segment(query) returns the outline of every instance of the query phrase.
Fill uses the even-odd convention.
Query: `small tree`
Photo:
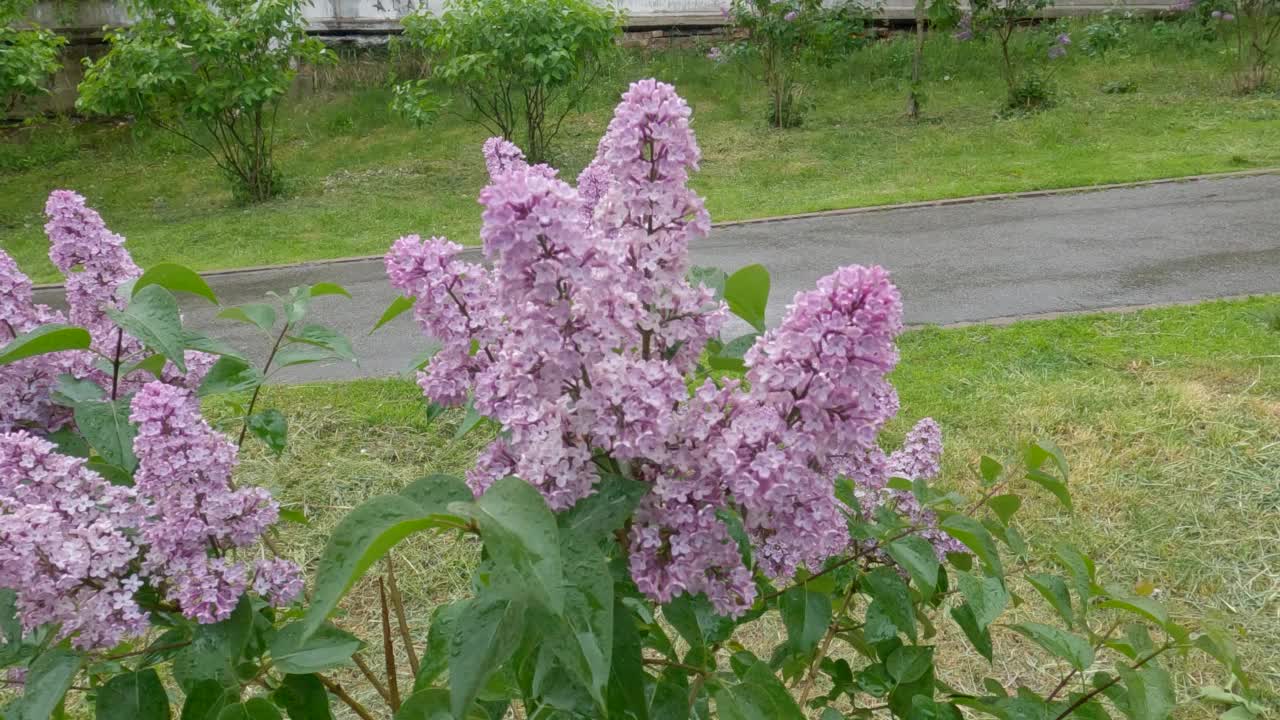
[[[908,93],[906,113],[909,118],[915,119],[919,117],[923,96],[921,89],[923,62],[923,54],[926,37],[927,27],[942,28],[954,26],[961,20],[960,4],[955,0],[917,0],[914,7],[915,39],[911,70],[910,87]]]
[[[1280,0],[1231,0],[1212,12],[1211,17],[1233,60],[1233,76],[1235,89],[1242,94],[1255,92],[1267,86],[1269,69],[1273,61],[1275,52],[1275,42],[1280,35]]]
[[[955,35],[961,41],[972,39],[977,33],[994,35],[999,45],[1002,75],[1007,87],[1006,107],[1011,110],[1033,110],[1053,105],[1052,92],[1048,74],[1039,71],[1037,65],[1044,60],[1058,60],[1066,56],[1071,40],[1067,32],[1055,33],[1047,46],[1034,41],[1029,49],[1014,46],[1013,39],[1018,27],[1053,4],[1053,0],[973,0],[971,15],[962,21],[962,30]]]
[[[819,0],[733,0],[728,12],[732,27],[745,33],[745,40],[731,45],[735,55],[748,57],[759,61],[761,78],[767,89],[769,100],[767,117],[771,127],[795,127],[802,124],[807,104],[802,97],[801,73],[805,63],[827,64],[856,46],[871,12],[858,2],[841,2],[825,5]]]
[[[621,27],[621,15],[611,7],[598,5],[588,0],[451,0],[439,18],[427,10],[405,17],[401,44],[424,54],[430,77],[398,84],[393,107],[418,123],[429,122],[444,103],[436,93],[440,90],[458,92],[466,99],[466,118],[511,141],[521,140],[531,159],[545,162],[564,119],[577,107],[614,50]]]
[[[29,2],[17,2],[13,0],[0,0],[0,106],[5,114],[10,113],[24,99],[47,92],[48,81],[61,66],[58,49],[65,44],[65,39],[42,28],[20,26]]]
[[[320,41],[306,36],[301,0],[141,0],[136,9],[139,18],[133,26],[107,35],[112,49],[97,61],[88,63],[77,106],[90,113],[112,115],[133,114],[181,137],[208,153],[232,182],[236,196],[251,202],[265,201],[280,192],[281,180],[273,160],[275,118],[280,103],[291,85],[300,62],[321,63],[332,57]]]

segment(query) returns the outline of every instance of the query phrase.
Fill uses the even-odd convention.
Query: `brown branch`
[[[362,720],[376,720],[374,716],[358,701],[348,694],[344,688],[338,683],[322,675],[318,674],[316,676],[325,687],[336,697],[349,707]]]
[[[407,619],[403,598],[400,592],[396,578],[392,554],[388,553],[386,557],[387,573],[387,582],[390,593],[390,597],[395,611],[400,633],[402,638],[411,671],[415,679],[419,673],[420,667],[419,661]]]
[[[385,583],[380,576],[379,581],[379,588],[385,671],[389,686],[391,708],[394,714],[400,710],[400,697],[398,685],[398,675],[396,667],[394,643],[391,630],[389,608]]]
[[[389,706],[391,703],[391,696],[387,688],[372,670],[371,668],[361,655],[357,653],[353,657],[353,661],[369,683],[378,693]]]

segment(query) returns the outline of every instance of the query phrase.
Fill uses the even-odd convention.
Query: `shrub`
[[[610,7],[599,6],[589,0],[450,0],[440,18],[427,10],[405,17],[401,44],[421,53],[430,69],[429,82],[407,82],[397,86],[394,107],[416,122],[430,122],[444,101],[431,97],[434,88],[456,92],[465,98],[466,117],[510,141],[523,140],[532,160],[546,161],[564,118],[578,106],[615,50],[622,17]]]
[[[1211,19],[1232,58],[1232,72],[1235,89],[1242,94],[1255,92],[1268,86],[1270,68],[1274,60],[1280,29],[1280,0],[1234,0],[1226,3],[1212,3]]]
[[[1103,57],[1108,53],[1121,47],[1125,42],[1131,29],[1132,21],[1131,15],[1127,12],[1122,14],[1109,10],[1100,17],[1086,25],[1083,32],[1084,38],[1082,44],[1084,49],[1089,55]]]
[[[800,79],[801,69],[805,64],[829,64],[863,43],[862,34],[870,19],[868,7],[856,2],[841,2],[825,5],[817,0],[733,0],[727,13],[733,31],[744,33],[744,39],[730,46],[731,54],[758,64],[760,75],[768,94],[767,119],[772,128],[799,127],[813,102],[804,95],[804,86]]]
[[[181,351],[219,349],[182,331],[171,289],[216,298],[196,275],[170,265],[138,275],[110,234],[75,195],[56,194],[49,204],[55,261],[86,265],[68,288],[76,328],[31,303],[29,282],[4,266],[5,317],[22,317],[0,354],[4,374],[0,388],[19,390],[0,410],[27,429],[0,435],[0,664],[26,692],[5,714],[47,719],[70,687],[89,690],[99,720],[170,717],[166,680],[183,694],[183,716],[326,718],[335,699],[366,720],[376,715],[330,674],[361,650],[360,640],[329,622],[346,591],[386,555],[382,618],[386,682],[361,658],[357,665],[396,718],[763,718],[793,720],[884,714],[910,719],[1107,717],[1112,709],[1134,720],[1165,718],[1177,703],[1164,657],[1195,650],[1222,662],[1221,686],[1204,692],[1238,719],[1260,713],[1226,630],[1175,621],[1147,587],[1123,588],[1071,544],[1034,552],[1023,539],[1020,506],[1034,491],[1071,508],[1068,460],[1049,441],[1029,443],[1017,461],[977,460],[974,498],[936,487],[943,430],[929,418],[918,422],[897,451],[882,450],[879,433],[899,407],[888,373],[897,365],[902,299],[883,268],[850,265],[797,294],[776,328],[766,329],[769,274],[758,265],[725,272],[689,266],[688,244],[709,234],[710,216],[687,184],[700,159],[685,102],[667,85],[648,80],[632,84],[576,189],[499,137],[485,144],[491,182],[480,194],[485,265],[469,262],[444,238],[401,237],[385,257],[390,282],[402,293],[377,324],[409,310],[439,348],[417,378],[432,407],[467,408],[460,433],[485,424],[500,430],[465,478],[433,475],[356,508],[334,529],[305,598],[280,608],[299,592],[296,567],[276,559],[250,561],[240,553],[278,519],[270,495],[229,482],[236,446],[201,420]],[[416,531],[475,537],[484,545],[468,597],[436,608],[424,646],[410,634],[387,552]],[[311,297],[340,289],[317,285],[283,297],[283,329],[271,305],[245,305],[221,313],[269,332],[272,366],[350,355],[334,333],[302,322]],[[957,678],[935,637],[945,621],[989,661],[1011,645],[1055,671],[1055,682],[1033,687]],[[265,372],[227,352],[198,381],[201,393],[253,389],[242,430],[284,448],[285,419],[253,410]],[[178,376],[132,385],[134,370],[111,339],[137,357],[153,351],[177,368]],[[105,340],[107,349],[86,375],[47,379]],[[1008,607],[1032,603],[1045,621],[997,622]],[[779,618],[786,638],[748,634],[766,616]],[[731,312],[754,330],[730,341],[720,337]],[[413,672],[412,691],[397,683],[398,643]],[[72,536],[101,554],[90,563]]]
[[[989,34],[995,37],[1000,49],[1001,70],[1007,89],[1005,109],[1024,111],[1040,109],[1051,106],[1053,93],[1051,81],[1053,69],[1045,72],[1038,68],[1045,60],[1058,61],[1066,56],[1072,41],[1068,33],[1054,30],[1048,43],[1033,41],[1025,51],[1013,43],[1014,34],[1026,19],[1052,5],[1052,0],[978,0],[971,4],[972,14],[965,22],[964,29],[956,35],[957,40],[968,41],[979,35]],[[1042,33],[1034,33],[1033,37],[1039,37]]]
[[[276,111],[291,85],[300,62],[322,63],[331,57],[319,40],[307,36],[302,10],[305,0],[143,0],[138,7],[140,15],[132,26],[109,33],[110,52],[88,63],[77,106],[86,112],[110,115],[135,115],[181,137],[207,153],[230,180],[237,197],[250,202],[265,201],[281,192],[281,179],[274,157]]]
[[[28,98],[47,92],[49,79],[62,67],[59,52],[66,39],[42,28],[20,27],[22,17],[29,3],[4,0],[0,2],[0,106],[5,114],[12,113],[19,103]]]

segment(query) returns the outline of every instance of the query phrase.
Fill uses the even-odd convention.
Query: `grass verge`
[[[1180,617],[1218,617],[1237,630],[1239,646],[1262,691],[1274,700],[1280,687],[1280,333],[1270,331],[1259,317],[1280,307],[1278,296],[1194,306],[1024,322],[1008,326],[915,330],[902,337],[902,363],[893,377],[902,397],[902,412],[887,434],[891,443],[922,415],[937,418],[946,433],[943,482],[963,491],[972,489],[979,455],[1010,456],[1026,438],[1051,437],[1065,450],[1073,466],[1074,515],[1060,512],[1051,499],[1041,496],[1024,511],[1023,533],[1041,544],[1069,538],[1098,558],[1103,582],[1153,584]],[[286,457],[276,458],[253,448],[241,459],[240,480],[269,486],[285,505],[307,511],[311,525],[289,528],[285,544],[300,561],[314,561],[330,528],[351,508],[370,496],[393,491],[429,472],[463,473],[486,437],[453,438],[458,416],[447,415],[428,424],[417,387],[403,380],[272,388],[265,400],[290,416],[291,442]],[[424,639],[433,606],[465,593],[477,548],[465,542],[420,535],[397,550],[397,566],[416,636]],[[1016,639],[998,638],[1000,662],[992,669],[945,629],[941,636],[948,683],[971,689],[987,674],[1007,683],[1042,684],[1059,669]],[[368,657],[378,658],[376,582],[365,581],[345,601],[346,623],[372,642]],[[1177,666],[1181,689],[1222,680],[1193,659]],[[1041,611],[1031,602],[1016,612],[1022,620]],[[757,630],[763,637],[783,631],[766,621]],[[1206,716],[1204,709],[1192,709],[1187,716]]]
[[[944,34],[929,41],[925,62],[925,119],[913,122],[903,116],[911,47],[908,37],[877,42],[836,65],[810,73],[805,94],[817,104],[800,129],[778,131],[765,127],[763,88],[741,69],[708,61],[701,50],[625,53],[619,65],[597,85],[582,111],[568,120],[556,150],[564,176],[572,179],[589,160],[621,91],[634,79],[652,75],[674,83],[692,106],[705,160],[693,183],[718,221],[907,201],[1130,181],[1280,165],[1280,100],[1275,96],[1232,97],[1220,47],[1214,42],[1180,39],[1165,26],[1135,20],[1120,47],[1099,58],[1076,50],[1056,68],[1057,105],[1031,116],[997,117],[1004,94],[993,43],[957,43]],[[447,114],[428,130],[417,130],[388,113],[389,92],[365,71],[363,89],[301,93],[282,108],[277,156],[290,188],[286,197],[256,207],[237,206],[211,160],[174,138],[137,124],[49,125],[18,130],[0,138],[0,245],[39,281],[55,279],[41,231],[43,200],[53,188],[72,188],[88,196],[144,267],[166,260],[212,269],[382,253],[396,237],[408,233],[445,234],[463,243],[475,242],[478,226],[475,198],[485,179],[479,129]],[[1024,50],[1031,52],[1060,28],[1049,25],[1019,34]],[[1107,93],[1103,87],[1120,82],[1133,92]],[[1083,20],[1067,27],[1082,37]]]

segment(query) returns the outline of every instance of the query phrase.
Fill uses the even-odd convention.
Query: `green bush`
[[[522,146],[532,162],[546,161],[564,118],[574,110],[613,54],[623,18],[613,7],[597,5],[590,0],[451,0],[441,17],[426,11],[406,16],[397,51],[420,53],[428,77],[397,84],[392,107],[420,125],[430,122],[445,105],[440,91],[456,92],[465,98],[465,116],[490,131]]]
[[[132,27],[109,33],[110,52],[88,64],[77,107],[89,113],[108,115],[135,115],[178,135],[207,152],[231,181],[237,198],[257,203],[277,195],[282,183],[273,158],[275,116],[279,104],[293,82],[298,62],[321,63],[332,57],[319,41],[306,35],[302,8],[305,0],[142,0],[138,7],[139,18]]]
[[[3,114],[11,113],[21,101],[29,97],[47,92],[47,84],[50,78],[61,66],[58,49],[65,44],[65,39],[44,29],[19,27],[20,22],[28,3],[3,0],[0,4],[0,109]]]
[[[780,128],[797,127],[803,123],[804,116],[814,103],[804,95],[800,74],[805,65],[831,65],[865,42],[863,33],[870,20],[870,11],[858,2],[841,2],[828,6],[817,0],[734,0],[728,12],[734,29],[743,32],[746,38],[730,46],[733,56],[758,61],[761,79],[769,91],[767,114],[769,125]]]

